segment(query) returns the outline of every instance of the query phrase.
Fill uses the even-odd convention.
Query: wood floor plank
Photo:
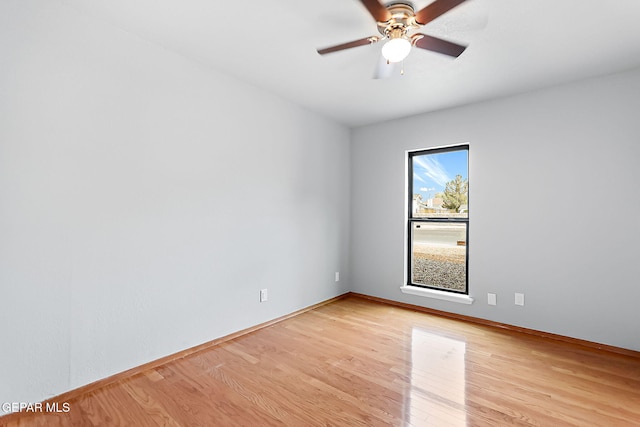
[[[411,427],[434,426],[640,426],[640,358],[485,325],[448,318],[352,296],[304,312],[250,333],[217,344],[73,398],[68,413],[26,413],[0,418],[0,426],[172,426],[396,426]]]

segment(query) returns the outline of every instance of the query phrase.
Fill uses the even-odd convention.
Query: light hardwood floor
[[[439,317],[351,296],[82,395],[68,401],[70,412],[62,414],[24,414],[10,416],[6,426],[383,426],[578,426],[640,426],[640,358],[608,352],[492,327]]]

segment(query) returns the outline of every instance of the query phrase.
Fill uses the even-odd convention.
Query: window
[[[468,214],[469,210],[468,197],[468,145],[408,152],[408,191],[407,222],[408,249],[407,264],[407,285],[468,295]]]

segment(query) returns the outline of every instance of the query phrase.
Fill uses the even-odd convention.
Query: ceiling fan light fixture
[[[388,62],[392,63],[401,62],[407,57],[410,52],[412,45],[409,39],[402,37],[393,38],[386,42],[382,49],[382,55]]]

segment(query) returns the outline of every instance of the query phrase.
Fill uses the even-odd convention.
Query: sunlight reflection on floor
[[[409,411],[409,425],[415,427],[428,425],[432,426],[443,425],[454,427],[459,426],[465,426],[467,422],[465,407],[465,362],[466,342],[431,333],[418,328],[412,328],[412,346],[411,389]]]

